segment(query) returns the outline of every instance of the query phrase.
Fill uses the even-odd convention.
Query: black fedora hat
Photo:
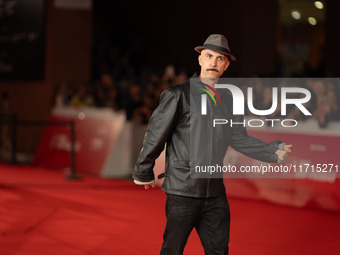
[[[220,34],[213,34],[209,36],[204,43],[203,46],[198,46],[194,48],[198,53],[201,53],[202,50],[207,49],[215,51],[221,53],[230,57],[230,61],[236,61],[236,57],[235,56],[231,54],[230,47],[229,49],[227,38]]]

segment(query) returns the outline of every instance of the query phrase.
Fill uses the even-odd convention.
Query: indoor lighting
[[[299,11],[295,10],[296,11],[291,11],[291,15],[294,19],[299,20],[301,17],[301,15]]]
[[[317,20],[313,17],[308,17],[308,21],[310,25],[314,25],[313,26],[317,24]]]
[[[324,4],[320,1],[315,1],[314,4],[317,9],[323,9],[324,8]]]

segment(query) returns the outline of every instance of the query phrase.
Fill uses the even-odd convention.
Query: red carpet
[[[145,191],[142,187],[135,185],[130,181],[120,180],[106,180],[86,176],[80,181],[64,181],[62,172],[58,171],[28,167],[19,167],[0,165],[0,255],[106,255],[110,254],[125,255],[148,255],[159,254],[165,222],[164,208],[165,196],[159,189]],[[231,234],[230,255],[237,255],[256,254],[261,255],[293,255],[340,254],[340,215],[324,211],[303,210],[294,208],[277,206],[265,202],[242,200],[229,198],[231,209]],[[192,233],[184,254],[188,255],[197,255],[204,254],[196,233]]]

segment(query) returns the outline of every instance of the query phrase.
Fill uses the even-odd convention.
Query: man
[[[236,57],[231,54],[227,39],[222,35],[214,34],[209,36],[203,45],[195,48],[200,54],[198,58],[201,71],[199,76],[194,76],[198,82],[187,82],[170,87],[162,93],[159,105],[151,117],[142,148],[134,170],[133,177],[136,184],[144,185],[146,189],[154,186],[154,178],[153,168],[156,160],[166,145],[166,167],[162,189],[167,194],[166,209],[167,222],[164,234],[164,240],[161,251],[161,255],[178,255],[182,254],[188,238],[193,228],[196,229],[206,254],[228,254],[230,211],[222,178],[193,178],[190,171],[193,166],[195,160],[205,162],[206,158],[204,154],[214,154],[213,160],[223,161],[223,156],[229,146],[246,155],[259,160],[270,162],[284,161],[290,151],[291,145],[285,145],[283,150],[279,150],[280,141],[266,143],[255,138],[248,136],[245,128],[241,125],[220,130],[221,136],[216,139],[216,135],[204,124],[200,126],[192,125],[192,122],[201,123],[202,116],[190,110],[196,102],[192,99],[190,104],[190,96],[191,90],[198,94],[207,89],[213,94],[213,87],[232,61],[236,61]],[[199,137],[208,137],[202,146],[193,145],[193,143],[200,143],[201,139],[194,139],[193,132],[198,130]],[[225,101],[227,108],[221,110],[223,114],[228,113],[232,107],[230,95]]]

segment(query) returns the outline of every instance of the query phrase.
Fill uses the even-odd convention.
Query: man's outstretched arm
[[[268,143],[254,137],[248,135],[246,128],[242,125],[237,125],[233,128],[233,132],[231,146],[237,151],[245,155],[258,160],[266,162],[270,162],[283,163],[286,159],[291,150],[292,145],[286,145],[280,140],[273,141]],[[235,118],[235,122],[243,122],[243,117],[237,116]]]

